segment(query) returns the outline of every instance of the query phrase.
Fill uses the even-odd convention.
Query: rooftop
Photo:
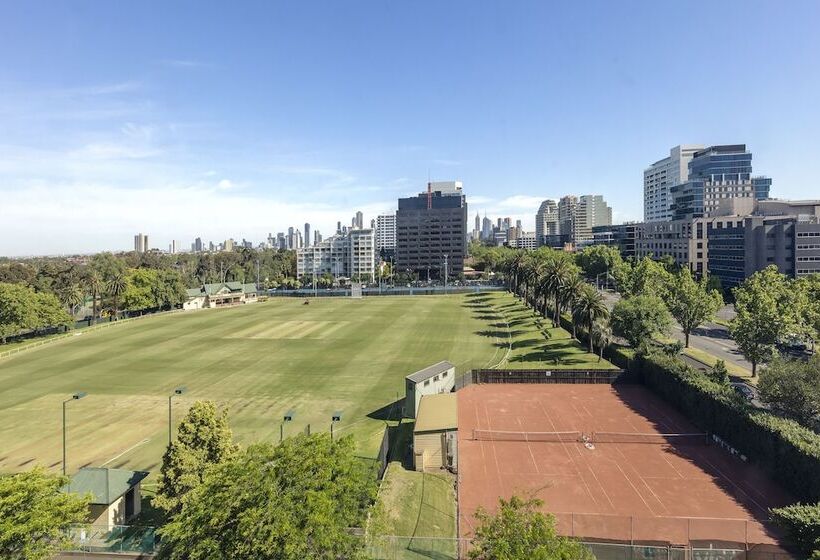
[[[414,433],[434,431],[453,430],[458,429],[457,398],[457,394],[453,392],[430,395],[425,395],[421,398],[414,428]]]
[[[69,484],[63,487],[63,491],[81,494],[92,493],[91,503],[97,505],[110,505],[149,475],[147,471],[136,471],[91,467],[81,469],[71,477]]]
[[[437,363],[407,376],[408,377],[405,378],[417,383],[433,377],[444,372],[454,368],[455,366],[448,361],[442,361]]]

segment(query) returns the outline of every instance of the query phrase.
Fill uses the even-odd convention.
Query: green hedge
[[[820,503],[813,505],[807,505],[797,504],[790,506],[771,510],[772,521],[782,529],[791,543],[805,555],[815,554],[811,558],[820,558]]]
[[[632,367],[648,387],[674,406],[702,430],[716,434],[765,470],[770,477],[794,495],[800,502],[820,502],[820,435],[792,421],[751,407],[735,395],[731,388],[714,382],[685,364],[680,359],[658,354],[636,358],[632,363]]]

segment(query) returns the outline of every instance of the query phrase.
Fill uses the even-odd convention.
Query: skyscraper
[[[545,245],[545,236],[554,236],[559,234],[558,219],[558,207],[555,201],[551,199],[547,199],[542,202],[536,214],[535,223],[536,244],[539,246]]]
[[[475,236],[477,237],[480,235],[481,229],[481,221],[479,213],[477,211],[475,218],[475,225],[474,232],[478,232],[476,233],[480,234]]]
[[[577,197],[573,195],[567,195],[558,200],[558,209],[559,234],[565,236],[570,240],[574,239],[576,224],[576,213],[578,201]]]
[[[577,245],[581,245],[592,242],[594,238],[593,233],[593,228],[599,226],[607,226],[612,224],[612,209],[606,203],[604,199],[601,195],[582,195],[579,200],[576,213],[575,237],[571,240]]]
[[[393,251],[396,247],[396,216],[394,212],[393,214],[383,214],[378,216],[376,220],[376,249],[378,253],[384,250]]]
[[[149,250],[148,235],[140,233],[134,236],[134,251],[138,253],[144,253]]]
[[[670,155],[654,163],[648,168],[644,170],[644,221],[667,221],[672,219],[671,207],[673,200],[671,188],[676,185],[687,182],[689,175],[689,163],[697,151],[704,148],[700,145],[680,145],[670,149]]]
[[[304,243],[305,247],[311,246],[310,245],[311,238],[310,235],[311,227],[309,223],[305,223],[304,226]]]
[[[673,199],[671,208],[673,220],[703,217],[710,217],[726,199],[737,199],[764,200],[769,198],[771,179],[764,177],[752,177],[752,153],[747,151],[745,143],[735,145],[716,145],[695,152],[689,164],[689,175],[687,181],[670,189]]]
[[[361,229],[363,228],[363,214],[361,211],[357,211],[355,217],[355,227]]]
[[[445,254],[448,260],[447,267],[450,275],[456,275],[462,272],[466,251],[467,205],[460,181],[428,183],[428,190],[413,197],[399,199],[396,217],[396,265],[398,270],[404,271],[409,270],[425,276],[429,271],[430,277],[439,277],[443,274]]]

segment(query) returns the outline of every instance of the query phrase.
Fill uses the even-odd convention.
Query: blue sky
[[[786,198],[819,197],[820,93],[820,2],[515,2],[359,2],[3,2],[0,11],[0,255],[129,249],[135,232],[148,232],[153,246],[166,248],[170,240],[245,238],[261,241],[267,234],[309,222],[326,233],[361,208],[368,218],[395,208],[396,199],[422,190],[427,180],[462,179],[471,210],[521,219],[531,228],[539,200],[568,194],[601,193],[611,202],[616,220],[642,218],[642,170],[678,143],[746,143],[754,153],[754,172],[774,177],[773,195]]]

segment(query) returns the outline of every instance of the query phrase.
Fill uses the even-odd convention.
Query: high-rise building
[[[454,276],[462,272],[466,253],[467,213],[467,205],[460,181],[444,182],[428,183],[428,190],[413,197],[399,199],[396,217],[396,265],[398,270],[409,270],[423,275],[429,271],[431,276],[442,276],[445,255],[447,255],[449,274]]]
[[[143,253],[148,252],[149,248],[148,239],[148,235],[140,233],[134,236],[134,251],[138,253]]]
[[[304,226],[304,243],[305,247],[310,246],[311,239],[310,235],[311,227],[309,223],[305,223]]]
[[[582,195],[579,200],[576,210],[575,238],[571,241],[577,245],[590,244],[593,240],[593,228],[597,226],[607,226],[612,224],[612,209],[606,203],[604,199],[601,195]]]
[[[680,145],[670,149],[670,155],[654,163],[648,168],[644,170],[644,221],[663,221],[672,219],[671,205],[673,201],[670,189],[674,186],[686,182],[689,176],[689,169],[688,165],[695,153],[704,147],[700,145]]]
[[[223,246],[223,250],[227,252],[229,251],[233,251],[235,247],[235,242],[232,238],[228,238],[230,239],[225,240]]]
[[[474,237],[480,237],[481,229],[481,221],[479,213],[477,211],[475,218],[475,225],[474,230],[473,230],[475,234]]]
[[[396,215],[394,213],[379,215],[376,220],[376,249],[380,254],[383,250],[394,251],[396,247]]]
[[[493,235],[493,228],[492,221],[485,215],[482,221],[481,236],[481,240],[488,240],[492,239]]]
[[[322,242],[323,239],[321,234],[319,230],[315,230],[314,233],[313,245],[316,245]]]
[[[297,276],[330,274],[337,277],[357,278],[361,280],[373,279],[375,259],[375,237],[372,229],[357,229],[350,229],[347,233],[334,235],[326,239],[320,241],[309,247],[302,247],[296,250]]]
[[[361,211],[357,211],[355,215],[354,227],[359,228],[359,229],[363,228],[363,214]]]
[[[687,181],[670,188],[673,199],[671,209],[673,219],[678,220],[712,216],[725,199],[738,199],[765,200],[770,197],[771,179],[764,177],[752,177],[752,153],[746,150],[746,144],[712,146],[695,152],[689,164],[689,176]]]
[[[195,252],[202,252],[204,248],[202,239],[198,236],[195,240],[193,248]]]
[[[578,197],[573,195],[567,195],[558,200],[558,209],[559,234],[573,240],[575,236],[576,222],[576,216],[578,201]]]
[[[550,235],[558,235],[559,231],[558,223],[558,206],[554,200],[548,199],[542,202],[536,214],[535,224],[535,231],[536,243],[540,246],[545,245],[545,236]]]
[[[176,240],[172,240],[171,244],[169,246],[169,253],[171,254],[175,254],[180,250],[181,246],[181,242],[180,242]]]

